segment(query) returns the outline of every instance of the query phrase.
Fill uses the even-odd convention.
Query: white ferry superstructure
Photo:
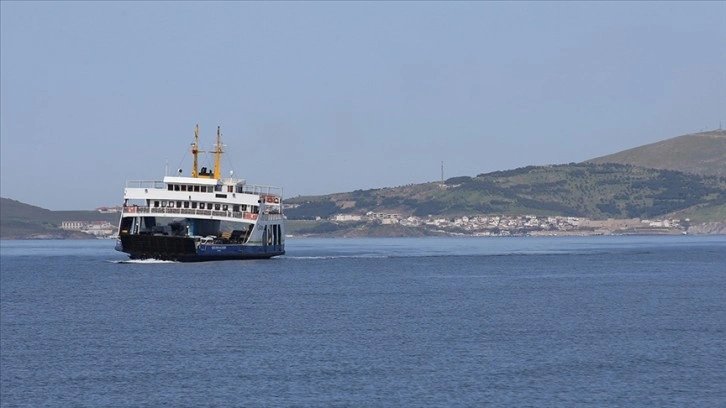
[[[198,168],[199,140],[199,132],[197,125],[192,146],[193,162],[191,176],[165,176],[162,181],[126,181],[125,191],[116,250],[129,254],[131,259],[153,259],[192,262],[215,260],[250,259],[271,258],[285,253],[283,203],[282,188],[278,187],[247,184],[245,179],[221,177],[221,156],[223,152],[219,126],[217,130],[217,139],[213,152],[215,156],[214,171],[208,171],[206,167]]]

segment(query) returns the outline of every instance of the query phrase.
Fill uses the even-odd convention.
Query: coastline
[[[587,226],[565,230],[548,230],[533,228],[501,229],[493,229],[473,231],[466,231],[460,228],[430,228],[422,226],[405,226],[398,224],[381,224],[369,223],[347,227],[344,223],[336,224],[337,228],[331,231],[307,232],[303,228],[287,232],[286,238],[302,239],[307,238],[364,238],[415,237],[433,236],[448,237],[494,237],[548,236],[573,237],[608,236],[706,235],[726,235],[726,221],[714,221],[685,226],[654,227],[644,224],[640,226],[627,225],[628,220],[610,220],[610,227],[602,226],[595,227]],[[97,236],[77,231],[58,230],[52,231],[35,232],[27,234],[16,233],[8,236],[0,237],[0,240],[110,240],[115,239],[117,235]]]

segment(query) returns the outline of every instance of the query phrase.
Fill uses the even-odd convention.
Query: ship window
[[[160,205],[159,201],[154,201],[154,207],[159,207],[159,203]]]
[[[241,207],[241,211],[247,211],[247,205],[242,205]]]
[[[197,202],[192,202],[191,204],[191,208],[196,209],[197,207]]]
[[[187,187],[187,191],[191,191],[189,192],[193,191],[193,187],[192,185],[188,185]]]
[[[174,203],[173,201],[169,201],[168,205],[171,209],[172,208],[174,207]]]
[[[163,207],[167,207],[168,204],[167,201],[161,201],[161,206]]]
[[[180,188],[181,186],[181,191],[186,191],[186,185],[181,185]]]
[[[181,208],[182,207],[182,203],[181,201],[177,201],[176,206],[177,208]]]
[[[239,205],[233,205],[233,211],[235,212],[239,212]]]
[[[174,185],[174,191],[178,191],[180,190],[180,186],[178,185]]]
[[[226,204],[222,205],[222,209],[223,211],[227,211],[228,210],[228,206],[229,205]]]
[[[233,192],[233,186],[229,185],[231,186],[227,186],[227,192]]]
[[[189,208],[189,202],[187,201],[188,202],[184,202],[184,208]]]
[[[212,205],[211,203],[207,203],[207,209],[211,210],[212,209]]]
[[[254,213],[258,213],[258,206],[251,206],[251,212]]]
[[[216,203],[218,204],[214,204],[214,208],[215,210],[219,210],[220,208],[220,204]]]
[[[194,187],[194,192],[199,192],[199,187],[200,186],[196,185]]]
[[[173,186],[174,185],[170,184],[168,186],[168,191],[173,191]]]

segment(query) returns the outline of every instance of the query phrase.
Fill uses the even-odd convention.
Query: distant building
[[[61,225],[61,229],[68,230],[80,230],[84,228],[87,223],[86,221],[62,221]]]
[[[75,231],[79,231],[101,237],[115,234],[116,227],[107,221],[61,221],[61,229]]]
[[[339,222],[340,222],[361,221],[362,217],[360,215],[342,214],[337,214],[333,219],[334,221]]]

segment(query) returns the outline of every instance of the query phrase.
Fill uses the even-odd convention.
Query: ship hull
[[[266,259],[285,254],[284,245],[257,245],[230,243],[219,243],[199,244],[189,237],[166,236],[160,235],[121,235],[116,249],[129,255],[130,259],[152,259],[182,262],[195,262],[229,260]]]

